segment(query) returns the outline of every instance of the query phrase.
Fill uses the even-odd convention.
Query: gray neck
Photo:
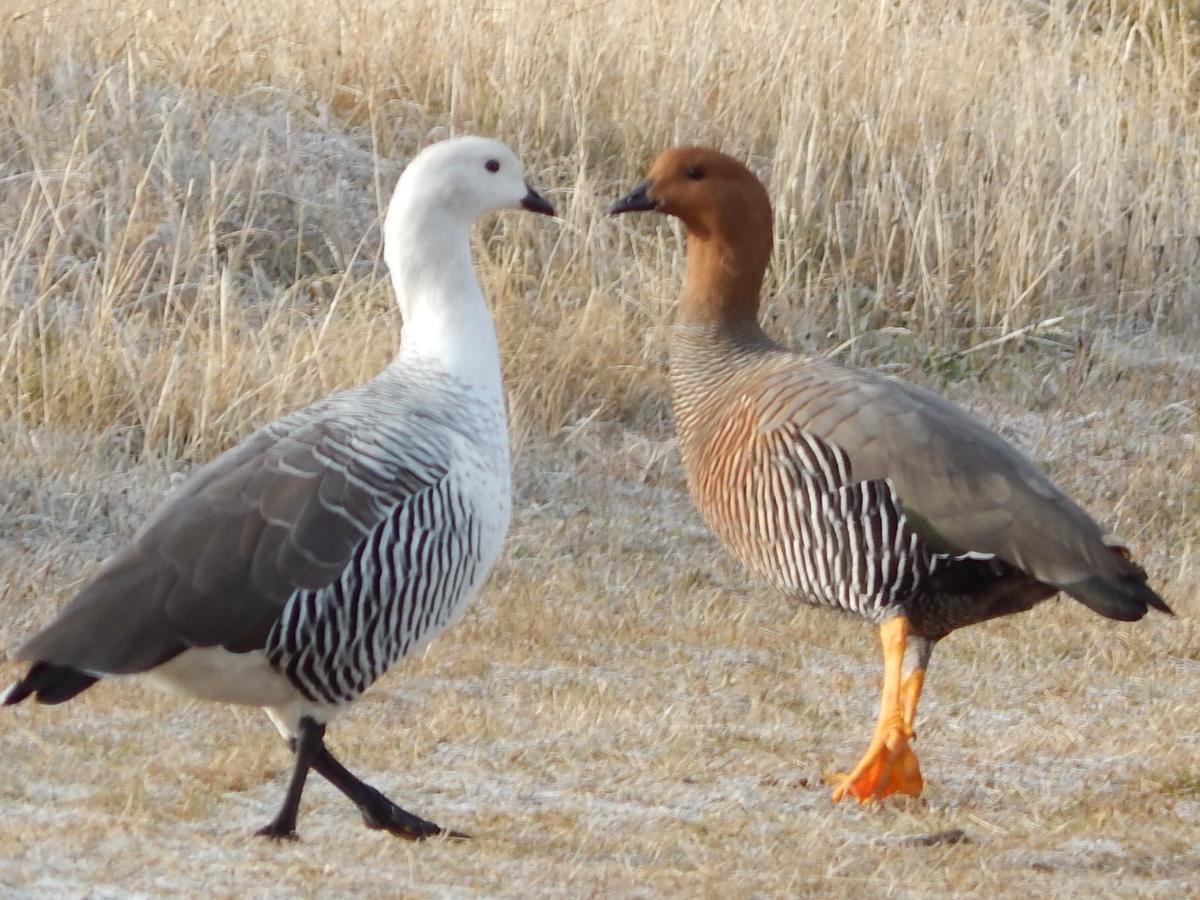
[[[781,347],[769,339],[755,321],[736,328],[705,322],[685,321],[677,318],[672,327],[670,342],[670,378],[676,425],[682,439],[692,431],[703,427],[706,419],[720,400],[727,397],[728,388],[744,370],[765,356],[780,351]]]

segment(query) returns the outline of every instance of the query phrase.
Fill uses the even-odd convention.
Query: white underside
[[[269,665],[265,652],[234,653],[219,647],[190,648],[167,662],[146,673],[151,683],[170,692],[204,700],[263,707],[284,739],[295,738],[301,717],[308,717],[322,723],[329,723],[340,710],[340,706],[309,701],[300,694],[286,677]]]

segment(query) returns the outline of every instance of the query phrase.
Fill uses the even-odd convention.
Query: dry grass
[[[349,805],[315,784],[302,811],[303,843],[279,848],[244,839],[280,801],[287,759],[260,714],[181,703],[131,685],[103,685],[62,709],[22,708],[4,713],[0,891],[29,894],[696,895],[1181,895],[1200,880],[1200,745],[1194,707],[1200,664],[1200,452],[1198,448],[1200,188],[1196,4],[1172,2],[738,3],[316,3],[0,3],[0,646],[10,647],[53,614],[101,557],[132,531],[178,473],[282,412],[375,372],[394,350],[398,327],[379,255],[378,215],[406,158],[440,134],[479,130],[511,141],[563,215],[558,224],[505,214],[478,230],[477,260],[504,343],[520,493],[515,529],[500,568],[471,614],[422,658],[404,663],[331,733],[349,761],[416,811],[477,834],[473,844],[408,846],[360,829]],[[633,183],[658,148],[681,140],[712,143],[750,160],[776,197],[777,247],[767,312],[781,337],[937,386],[992,421],[1132,544],[1182,616],[1117,627],[1068,602],[955,635],[935,658],[920,734],[930,787],[924,800],[867,810],[829,806],[819,773],[852,760],[869,736],[878,670],[874,640],[859,622],[789,606],[749,584],[700,527],[685,497],[667,427],[663,340],[681,268],[678,235],[661,223],[605,220],[602,206]],[[917,838],[957,827],[969,843],[924,845]]]

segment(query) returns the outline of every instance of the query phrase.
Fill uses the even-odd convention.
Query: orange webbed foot
[[[881,799],[896,793],[919,796],[924,788],[918,759],[910,744],[914,736],[913,726],[924,679],[924,658],[903,678],[902,671],[909,630],[909,620],[903,615],[897,615],[880,625],[880,634],[884,652],[884,679],[879,720],[870,747],[850,774],[836,774],[825,778],[826,782],[835,785],[832,798],[836,803],[849,794],[863,803]]]
[[[909,743],[910,733],[901,726],[891,730],[883,741],[875,741],[851,773],[840,773],[829,776],[826,781],[836,786],[831,797],[836,803],[850,794],[861,803],[879,800],[896,793],[900,793],[916,797],[922,793],[923,783],[918,758]]]

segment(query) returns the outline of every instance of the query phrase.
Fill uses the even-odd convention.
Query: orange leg
[[[918,759],[908,743],[913,736],[912,728],[925,670],[917,668],[906,679],[902,679],[902,667],[909,630],[909,620],[901,615],[883,624],[880,631],[884,655],[884,680],[879,719],[875,733],[868,750],[850,773],[833,775],[828,781],[836,785],[832,795],[835,802],[850,794],[863,803],[900,793],[918,796],[923,788]]]
[[[901,686],[901,697],[903,721],[910,734],[910,739],[915,737],[914,730],[916,711],[922,690],[925,673],[924,668],[916,668],[903,679]]]

